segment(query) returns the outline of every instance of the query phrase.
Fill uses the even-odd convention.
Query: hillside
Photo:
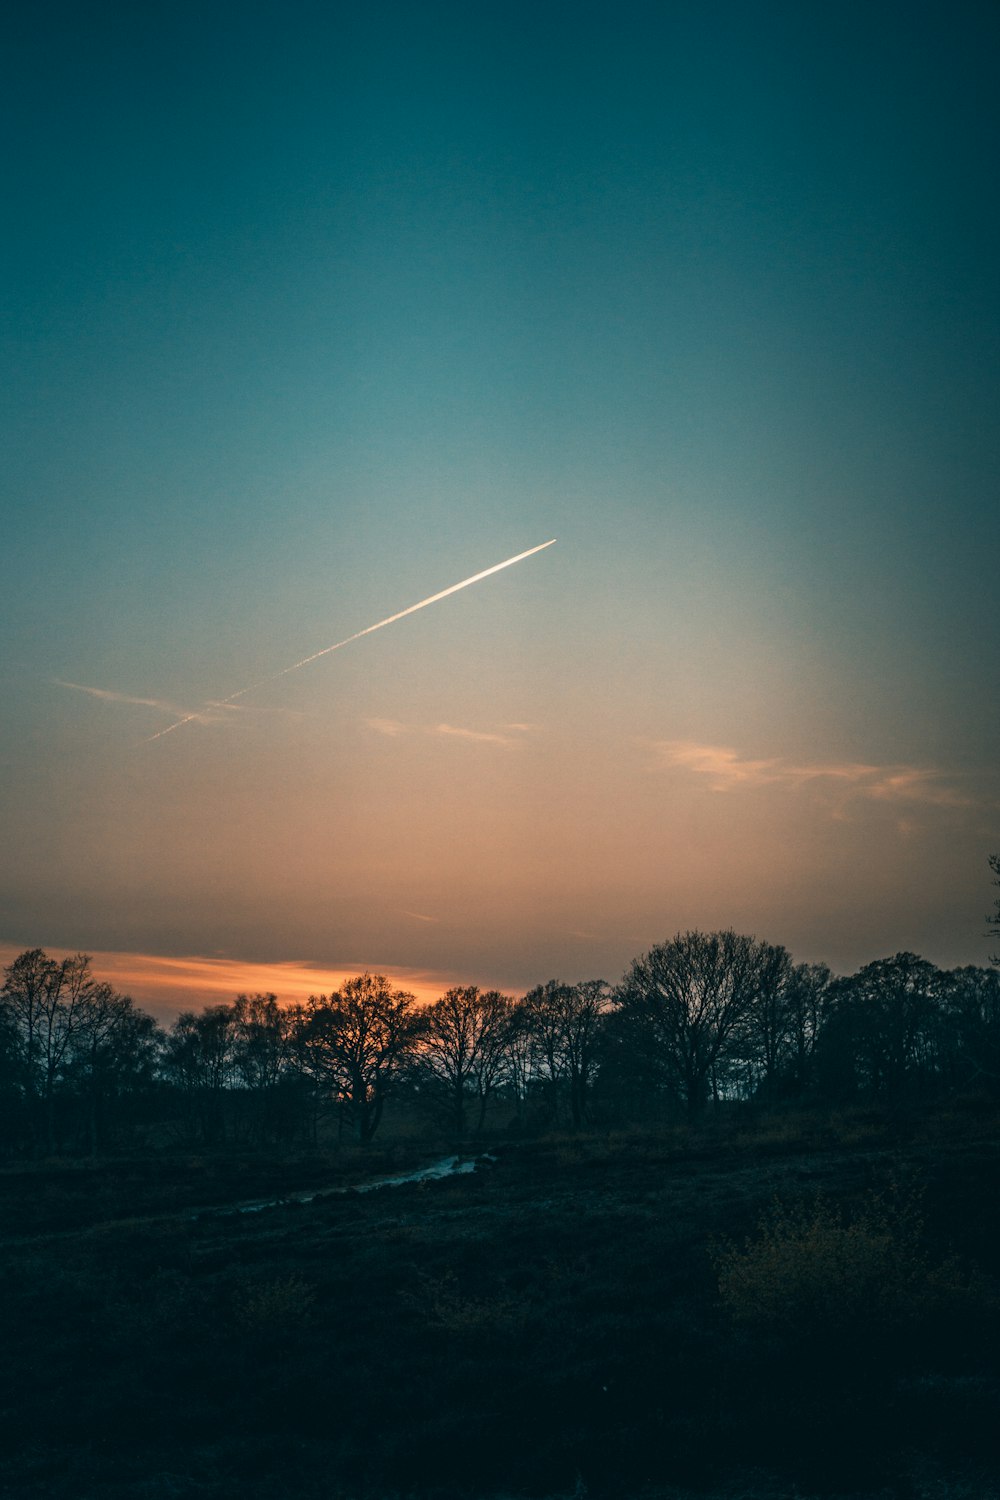
[[[1000,1393],[997,1175],[1000,1135],[987,1105],[903,1121],[867,1115],[732,1122],[722,1126],[499,1143],[496,1163],[466,1175],[361,1194],[334,1193],[249,1214],[198,1211],[275,1186],[281,1167],[186,1159],[109,1164],[94,1172],[40,1165],[4,1173],[8,1234],[0,1251],[6,1308],[2,1374],[2,1490],[11,1497],[228,1497],[700,1495],[765,1500],[794,1495],[980,1500],[995,1494],[1000,1458],[993,1418]],[[289,1163],[282,1188],[334,1186],[414,1160],[400,1149]],[[731,1254],[769,1216],[770,1238],[754,1260]],[[140,1217],[119,1216],[127,1200]]]

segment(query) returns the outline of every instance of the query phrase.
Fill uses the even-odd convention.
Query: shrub
[[[416,1295],[404,1293],[403,1299],[427,1325],[454,1335],[475,1337],[486,1334],[516,1334],[524,1328],[528,1311],[523,1300],[500,1289],[479,1298],[462,1292],[454,1272],[447,1271],[438,1278],[427,1274],[420,1275],[420,1290]]]
[[[939,1304],[951,1268],[933,1266],[922,1244],[923,1227],[917,1196],[894,1193],[871,1195],[853,1215],[819,1197],[804,1205],[786,1206],[777,1201],[759,1223],[757,1233],[741,1246],[727,1245],[712,1251],[721,1302],[736,1324],[754,1331],[807,1338],[818,1332],[904,1325],[918,1319]]]
[[[300,1327],[307,1321],[315,1296],[314,1288],[295,1272],[288,1275],[251,1283],[243,1287],[235,1301],[236,1321],[245,1331],[260,1334],[281,1334]]]

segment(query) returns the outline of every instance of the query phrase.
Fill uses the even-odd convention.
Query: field
[[[6,1168],[0,1176],[5,1333],[0,1361],[1,1493],[12,1498],[302,1497],[628,1496],[754,1500],[835,1495],[856,1500],[985,1500],[1000,1493],[1000,1218],[996,1190],[1000,1143],[995,1105],[970,1103],[926,1116],[730,1117],[709,1126],[490,1141],[497,1160],[467,1175],[362,1194],[336,1192],[247,1215],[214,1211],[233,1201],[351,1183],[420,1161],[419,1141],[285,1158],[244,1155],[132,1157],[92,1166],[58,1162]]]

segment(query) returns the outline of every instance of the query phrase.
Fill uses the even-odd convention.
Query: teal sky
[[[631,955],[683,927],[733,925],[845,968],[906,946],[942,963],[987,960],[988,854],[999,846],[1000,211],[996,189],[1000,15],[994,5],[428,4],[25,7],[5,48],[4,374],[0,939],[19,945],[417,968],[517,987],[551,975],[617,977]],[[241,700],[150,744],[174,707],[197,710],[463,578],[554,536],[557,546]]]

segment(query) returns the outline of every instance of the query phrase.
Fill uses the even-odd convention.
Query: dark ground
[[[834,1495],[859,1500],[993,1500],[1000,1475],[1000,1132],[994,1106],[981,1103],[893,1120],[856,1114],[733,1122],[708,1128],[544,1138],[499,1146],[497,1164],[473,1175],[241,1215],[194,1214],[195,1207],[376,1175],[413,1162],[418,1145],[297,1158],[195,1157],[8,1168],[1,1171],[3,1338],[0,1354],[0,1494],[73,1500],[390,1497],[611,1496],[772,1500]],[[813,1209],[818,1194],[828,1205],[791,1249],[762,1260],[734,1302],[719,1299],[719,1247],[751,1235],[774,1201]]]

